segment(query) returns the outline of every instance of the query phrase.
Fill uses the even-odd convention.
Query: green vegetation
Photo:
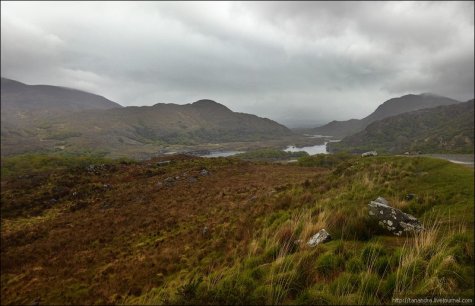
[[[114,103],[106,103],[100,107],[92,103],[98,97],[91,95],[91,104],[87,107],[88,111],[75,112],[68,103],[63,110],[56,109],[50,110],[46,104],[43,112],[28,111],[29,109],[17,108],[13,94],[2,100],[2,104],[13,106],[2,113],[2,156],[31,152],[36,152],[40,149],[52,150],[55,140],[67,140],[68,146],[64,149],[73,152],[84,148],[91,149],[103,149],[116,152],[115,156],[126,156],[130,151],[144,150],[144,145],[151,151],[158,151],[169,145],[177,145],[186,146],[222,143],[267,141],[280,140],[285,137],[299,139],[304,138],[294,134],[286,127],[272,120],[248,114],[234,112],[223,105],[210,100],[201,100],[191,104],[182,105],[172,104],[157,104],[153,106],[135,107],[114,107]],[[17,113],[27,112],[29,119],[19,118]],[[52,120],[48,114],[56,114]]]
[[[345,153],[338,153],[336,154],[318,154],[311,156],[304,156],[298,159],[298,165],[306,167],[316,167],[333,168],[337,166],[344,167],[345,165],[343,162],[348,160],[352,158],[352,155]]]
[[[340,139],[354,134],[361,131],[374,122],[380,120],[385,120],[390,117],[405,113],[407,113],[422,109],[434,108],[438,106],[455,104],[461,102],[446,97],[440,96],[422,94],[418,95],[411,94],[391,99],[378,106],[374,112],[362,119],[352,119],[344,121],[333,121],[323,126],[312,129],[307,133],[326,135],[331,135],[340,138]]]
[[[334,168],[333,172],[323,180],[316,179],[309,188],[293,188],[284,192],[292,208],[277,211],[262,221],[262,227],[256,234],[247,257],[243,260],[237,259],[233,267],[219,272],[219,277],[213,273],[200,278],[200,284],[195,284],[195,291],[185,299],[178,293],[174,295],[172,288],[162,287],[156,297],[148,295],[146,301],[140,297],[125,300],[132,303],[163,303],[158,297],[167,296],[172,303],[211,304],[280,304],[284,303],[315,304],[369,304],[390,303],[392,297],[451,295],[473,298],[473,242],[473,182],[473,171],[441,161],[422,158],[412,159],[381,157],[371,161],[353,158],[344,154],[332,157],[323,155],[301,158],[301,165]],[[385,194],[391,202],[407,211],[422,204],[423,208],[415,214],[423,221],[427,230],[413,237],[402,238],[381,236],[378,228],[373,228],[373,234],[369,236],[363,231],[352,237],[355,227],[368,227],[366,214],[360,213],[368,201],[380,194]],[[337,240],[311,249],[301,242],[295,247],[294,240],[307,241],[310,235],[323,226],[329,229]],[[415,181],[421,198],[415,203],[407,202],[402,198],[405,192],[414,191]],[[308,189],[317,191],[310,206],[301,200],[303,193],[308,194]],[[452,246],[454,241],[459,241],[460,257]],[[334,188],[322,193],[322,184],[330,184]],[[430,206],[423,205],[427,200],[431,202]]]
[[[89,165],[108,164],[127,162],[125,161],[132,162],[132,160],[124,158],[114,160],[103,157],[108,153],[106,152],[94,152],[72,153],[65,153],[59,152],[55,154],[40,154],[36,153],[16,155],[11,157],[4,157],[1,161],[1,177],[8,177],[18,175],[29,175],[37,173],[41,173],[55,171],[63,169],[68,169],[80,167],[85,167]]]
[[[302,157],[297,165],[257,164],[232,158],[206,159],[172,155],[170,164],[158,166],[156,160],[126,164],[107,163],[94,172],[72,166],[52,171],[46,177],[39,172],[28,178],[2,177],[2,298],[5,303],[30,304],[38,295],[43,303],[208,304],[389,304],[394,297],[437,296],[455,296],[473,299],[474,277],[474,179],[473,170],[438,159],[419,157],[412,158],[381,156],[369,158],[341,154]],[[382,195],[394,206],[419,218],[427,230],[413,236],[401,237],[389,236],[368,217],[367,202]],[[305,244],[320,228],[326,228],[334,240],[313,248]],[[162,184],[169,177],[179,177],[169,187]],[[210,176],[198,175],[203,168],[209,169]],[[58,201],[37,209],[53,197]],[[408,192],[416,195],[414,199],[406,200]],[[194,183],[181,177],[197,177]]]
[[[367,151],[376,150],[380,152],[401,153],[410,152],[433,153],[473,153],[474,143],[474,100],[468,102],[405,113],[372,123],[363,131],[345,138],[339,142],[329,143],[329,149],[335,153],[342,150],[361,153]]]
[[[284,160],[303,157],[309,154],[303,151],[295,152],[286,152],[286,151],[267,148],[262,148],[264,149],[259,149],[243,153],[237,154],[233,156],[241,159],[250,160],[264,160],[271,161],[280,160]]]
[[[80,137],[82,134],[79,132],[63,131],[59,131],[57,132],[47,136],[45,139],[59,140],[63,140],[68,139],[74,137]]]

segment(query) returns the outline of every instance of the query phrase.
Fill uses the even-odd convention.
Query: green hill
[[[333,121],[323,126],[307,131],[315,134],[328,135],[342,138],[356,133],[364,129],[373,122],[389,117],[404,113],[426,108],[430,108],[443,105],[448,105],[461,102],[452,99],[432,94],[426,94],[417,95],[411,94],[396,98],[391,99],[386,101],[377,108],[373,113],[362,119],[352,119],[344,121]]]
[[[377,121],[367,126],[363,131],[345,138],[340,142],[329,143],[329,149],[334,152],[341,151],[361,152],[374,150],[392,153],[418,152],[425,153],[473,153],[474,147],[474,99],[467,102],[415,111],[394,116]]]
[[[223,105],[210,100],[203,100],[183,105],[159,103],[153,106],[131,107],[123,107],[102,97],[76,90],[52,86],[32,86],[2,78],[2,129],[1,134],[2,156],[28,152],[62,150],[68,152],[91,151],[108,152],[123,156],[145,151],[149,153],[158,152],[168,145],[195,145],[199,144],[271,140],[293,135],[288,128],[269,119],[249,114],[234,112]]]
[[[46,85],[29,85],[1,77],[1,121],[16,125],[30,125],[36,120],[42,118],[49,118],[55,115],[86,110],[120,108],[120,105],[101,96],[86,92],[70,88]]]

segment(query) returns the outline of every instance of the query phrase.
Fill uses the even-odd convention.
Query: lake
[[[320,154],[328,154],[326,146],[326,142],[325,144],[319,145],[310,146],[302,147],[289,146],[283,151],[290,152],[306,151],[309,155]]]
[[[283,151],[290,152],[306,151],[309,155],[322,154],[330,154],[327,150],[326,144],[329,142],[337,142],[341,140],[329,140],[324,143],[325,144],[311,146],[301,147],[289,146]],[[327,137],[325,136],[315,135],[313,136],[320,137]]]

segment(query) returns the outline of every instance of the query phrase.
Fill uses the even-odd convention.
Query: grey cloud
[[[2,3],[2,75],[32,84],[43,83],[74,87],[101,94],[124,105],[150,105],[160,102],[188,103],[203,98],[209,98],[225,104],[235,111],[248,112],[278,120],[286,124],[312,123],[363,117],[386,99],[408,93],[432,92],[463,100],[473,98],[474,52],[473,2],[217,2],[138,2]]]

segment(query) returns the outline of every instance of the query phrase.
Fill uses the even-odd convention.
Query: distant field
[[[473,168],[474,166],[474,154],[425,154],[424,156],[434,157],[451,161],[455,163],[459,163]]]
[[[473,253],[474,173],[471,169],[442,160],[422,157],[362,157],[340,154],[300,158],[294,165],[244,161],[234,158],[205,159],[179,155],[140,162],[128,160],[106,160],[99,156],[54,157],[33,155],[2,159],[1,204],[1,266],[2,304],[95,304],[115,303],[136,304],[371,304],[390,303],[394,297],[428,296],[454,296],[473,299],[474,277]],[[427,230],[413,237],[391,237],[368,217],[367,202],[383,195],[392,205],[419,218]],[[333,241],[313,248],[306,246],[307,239],[323,227],[333,236]],[[415,194],[414,199],[405,200],[407,193]]]

